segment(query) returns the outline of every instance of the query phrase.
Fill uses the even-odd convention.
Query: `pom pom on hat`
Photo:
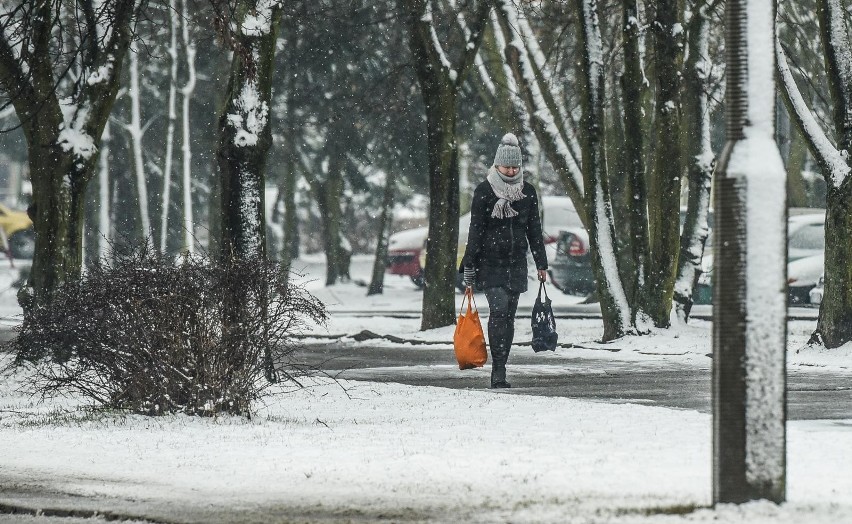
[[[514,146],[519,147],[519,141],[515,134],[509,132],[504,135],[501,140],[501,145],[510,145]]]
[[[512,133],[506,133],[502,138],[500,144],[497,149],[494,159],[494,165],[500,165],[516,167],[521,167],[522,163],[522,155],[518,138]]]

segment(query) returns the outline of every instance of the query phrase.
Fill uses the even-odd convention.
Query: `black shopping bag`
[[[548,351],[555,351],[558,339],[553,311],[551,305],[551,301],[547,295],[543,282],[541,282],[538,295],[532,310],[532,318],[531,322],[532,330],[532,347],[535,352]],[[542,291],[544,291],[544,299],[542,302]]]

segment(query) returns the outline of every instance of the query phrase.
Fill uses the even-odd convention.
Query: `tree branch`
[[[458,65],[456,69],[458,73],[455,82],[457,86],[461,85],[471,64],[478,53],[478,50],[483,38],[485,25],[489,19],[488,15],[492,6],[492,0],[480,0],[472,22],[466,35],[464,49]]]
[[[839,187],[849,175],[850,168],[845,159],[846,155],[833,146],[807,105],[801,94],[789,68],[785,53],[776,34],[776,66],[780,84],[786,106],[796,122],[809,148],[830,182],[835,187]]]

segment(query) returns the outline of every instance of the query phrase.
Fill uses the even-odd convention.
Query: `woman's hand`
[[[540,282],[546,282],[547,280],[547,270],[538,270],[537,272],[538,274],[538,278]]]

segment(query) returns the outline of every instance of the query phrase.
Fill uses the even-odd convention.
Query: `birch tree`
[[[120,73],[131,42],[133,29],[140,12],[140,2],[136,0],[77,1],[45,0],[35,2],[27,1],[4,3],[0,11],[0,85],[14,107],[27,141],[29,166],[33,189],[33,203],[31,208],[36,234],[35,254],[29,280],[18,296],[26,314],[33,307],[50,299],[54,291],[65,282],[78,278],[81,272],[84,189],[94,175],[102,133],[119,88]],[[61,12],[66,8],[76,15],[62,20]],[[69,75],[69,64],[77,64],[74,76]]]
[[[835,143],[829,138],[800,92],[789,66],[787,57],[780,41],[776,39],[777,73],[787,107],[826,179],[828,185],[826,208],[825,239],[825,290],[816,329],[811,339],[812,343],[823,344],[828,348],[836,348],[852,340],[852,267],[849,263],[852,258],[852,213],[848,212],[852,204],[852,165],[849,153],[852,143],[852,43],[849,36],[849,14],[838,0],[817,0],[816,4],[820,31],[819,35],[829,88],[829,98],[833,109],[831,130]]]
[[[149,207],[148,184],[148,178],[145,171],[142,140],[147,126],[143,126],[141,119],[141,94],[139,78],[139,54],[137,50],[132,50],[129,57],[129,76],[128,97],[130,102],[131,112],[130,122],[123,126],[130,137],[133,163],[133,170],[135,178],[139,212],[140,238],[147,239],[151,237],[152,233]]]
[[[178,56],[178,34],[180,23],[176,0],[169,0],[168,11],[169,44],[167,50],[169,66],[167,113],[166,147],[162,172],[163,176],[163,186],[161,206],[160,237],[160,251],[165,253],[167,249],[167,243],[169,230],[168,223],[169,212],[171,205],[172,165],[173,161],[174,137],[177,117],[176,108],[179,57]]]
[[[195,232],[195,224],[193,212],[192,187],[192,150],[191,127],[191,115],[190,108],[196,85],[196,48],[195,43],[190,34],[187,0],[179,0],[181,8],[180,24],[181,40],[187,74],[186,82],[180,89],[182,101],[181,123],[182,137],[181,147],[182,157],[182,177],[183,247],[190,254],[194,253]]]
[[[468,32],[449,41],[456,44],[446,49],[439,38],[437,26],[438,22],[430,0],[402,0],[409,33],[409,44],[426,112],[426,120],[429,162],[429,230],[426,247],[428,255],[424,272],[425,284],[420,329],[429,329],[453,324],[455,320],[455,284],[457,269],[455,265],[458,247],[459,193],[459,169],[456,137],[457,105],[458,94],[477,53],[491,6],[488,0],[476,1],[473,13],[468,18]],[[455,51],[454,62],[447,51]]]

